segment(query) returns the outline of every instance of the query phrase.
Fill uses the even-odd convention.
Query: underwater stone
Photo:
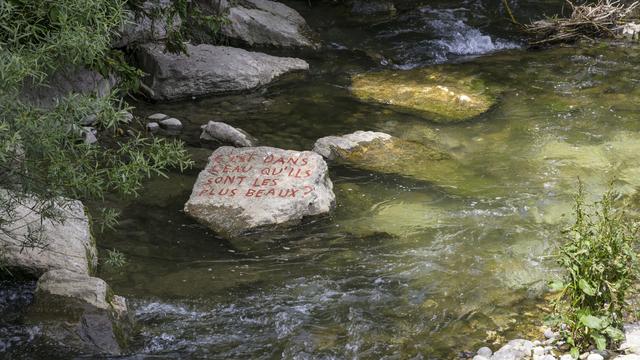
[[[271,225],[295,223],[304,217],[328,213],[335,206],[335,197],[332,183],[328,176],[328,167],[323,158],[314,152],[285,150],[271,147],[253,147],[237,148],[225,146],[219,148],[213,152],[206,167],[199,175],[189,199],[184,208],[186,213],[223,236],[230,238],[260,227]]]
[[[429,69],[419,69],[407,71],[384,71],[357,75],[352,78],[351,89],[355,96],[362,100],[390,105],[396,110],[426,117],[434,122],[445,123],[464,121],[486,112],[495,102],[496,94],[487,89],[483,81],[476,77],[467,75],[457,76]]]
[[[491,182],[484,177],[470,170],[455,159],[451,155],[432,146],[418,142],[401,139],[384,133],[360,131],[342,136],[330,136],[318,139],[314,146],[314,151],[319,153],[328,159],[344,163],[365,170],[388,174],[395,174],[423,181],[431,182],[440,186],[446,187],[448,191],[462,195],[479,194],[481,189],[492,187]]]
[[[177,131],[182,129],[183,127],[181,121],[175,118],[168,118],[170,119],[165,119],[160,121],[159,124],[161,128],[171,131]]]
[[[232,126],[222,122],[209,121],[207,125],[201,125],[202,133],[199,139],[207,141],[218,141],[223,143],[230,144],[236,147],[250,147],[255,145],[256,141],[253,137],[243,130]]]

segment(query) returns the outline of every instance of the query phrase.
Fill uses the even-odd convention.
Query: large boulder
[[[413,114],[424,117],[435,122],[446,123],[464,121],[486,112],[494,103],[496,99],[496,92],[486,86],[482,80],[473,75],[457,74],[427,68],[407,71],[382,71],[356,75],[352,79],[351,90],[356,97],[365,101],[386,104],[399,111]]]
[[[145,44],[138,49],[137,56],[139,64],[144,71],[150,75],[143,80],[152,90],[150,97],[155,100],[174,100],[202,95],[243,91],[253,89],[271,82],[279,76],[292,71],[308,69],[308,64],[303,60],[295,58],[276,57],[261,53],[248,51],[236,48],[203,44],[195,46],[187,44],[187,54],[173,54],[166,52],[163,45],[155,44]]]
[[[43,220],[40,215],[31,209],[40,202],[34,199],[26,198],[4,219],[11,222],[3,228],[8,232],[0,232],[0,253],[3,257],[2,262],[11,269],[37,278],[49,270],[62,269],[82,274],[88,274],[97,266],[97,251],[90,232],[89,222],[82,203],[78,201],[62,201],[51,209],[64,219],[63,221]],[[8,192],[0,193],[0,197],[9,197]],[[38,245],[35,247],[25,246],[25,244]]]
[[[132,327],[132,321],[127,309],[126,300],[120,296],[114,295],[106,283],[101,279],[65,270],[51,270],[38,279],[35,296],[35,300],[28,313],[27,319],[29,323],[36,324],[41,327],[42,333],[48,342],[81,354],[100,354],[119,355],[127,345],[127,337]]]
[[[84,67],[74,66],[66,66],[49,75],[44,83],[29,81],[24,83],[19,96],[20,100],[33,106],[47,109],[55,106],[57,102],[72,94],[90,95],[98,97],[104,97],[109,95],[115,83],[115,78],[106,78],[97,72]]]
[[[280,47],[317,48],[318,46],[310,37],[311,32],[303,17],[295,10],[281,3],[268,0],[240,0],[228,9],[228,23],[222,27],[222,33],[231,38],[237,39],[251,46],[259,45]]]
[[[199,175],[189,199],[185,206],[185,212],[218,233],[229,238],[263,226],[297,222],[304,217],[328,213],[333,208],[335,201],[332,183],[328,176],[328,168],[322,157],[313,152],[305,151],[301,152],[268,147],[248,147],[242,148],[220,147],[210,156],[208,165]]]
[[[380,132],[358,131],[354,133],[341,136],[330,136],[318,139],[315,144],[313,150],[328,159],[337,161],[353,167],[380,173],[395,174],[423,181],[430,182],[445,188],[450,192],[462,195],[478,195],[493,188],[492,183],[486,178],[469,170],[451,155],[432,146],[417,142],[405,140]]]

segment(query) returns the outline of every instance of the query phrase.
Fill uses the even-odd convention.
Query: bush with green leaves
[[[110,58],[112,38],[125,20],[125,0],[0,0],[0,191],[0,232],[11,237],[16,207],[29,203],[31,208],[45,220],[64,221],[65,213],[55,210],[63,207],[67,199],[100,200],[107,194],[136,195],[146,178],[155,175],[163,175],[167,169],[175,167],[182,169],[192,165],[181,141],[147,137],[143,126],[128,123],[126,116],[127,107],[115,89],[110,96],[100,98],[89,95],[71,95],[58,101],[52,108],[44,109],[36,107],[22,100],[21,93],[25,84],[32,86],[48,86],[49,76],[59,70],[77,67],[95,68]],[[95,125],[100,135],[100,143],[92,145],[86,144],[81,138],[83,122],[89,116],[95,117]],[[114,210],[104,209],[102,217],[98,216],[94,220],[112,224],[115,218]],[[25,246],[46,246],[46,239],[39,241],[21,239]],[[28,199],[38,199],[34,204]]]
[[[624,338],[622,328],[627,296],[633,284],[638,278],[638,259],[634,248],[638,239],[638,223],[626,215],[624,210],[616,207],[616,194],[612,189],[605,193],[600,201],[592,204],[585,204],[585,196],[583,187],[580,183],[575,200],[575,224],[566,232],[567,240],[560,250],[559,263],[565,271],[564,282],[555,286],[559,291],[554,306],[554,321],[559,327],[567,343],[572,346],[571,352],[576,358],[578,353],[592,346],[600,350],[614,346]]]

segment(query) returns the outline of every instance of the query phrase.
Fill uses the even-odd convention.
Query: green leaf
[[[597,317],[592,315],[584,315],[579,318],[580,323],[587,327],[587,328],[595,330],[601,330],[606,327],[607,323],[606,318]]]
[[[586,294],[590,296],[594,296],[596,293],[596,289],[589,284],[585,279],[580,279],[578,283],[579,288]]]
[[[563,290],[566,286],[563,282],[559,281],[554,281],[550,283],[549,284],[549,291],[552,292],[559,292]]]
[[[604,332],[608,337],[614,341],[620,341],[624,340],[625,336],[623,331],[612,326],[610,326],[606,328],[605,327]]]
[[[580,355],[578,348],[574,347],[570,349],[570,354],[573,358],[574,359],[578,359]]]
[[[604,335],[598,333],[596,334],[592,334],[591,336],[595,343],[597,349],[600,350],[604,350],[606,349],[607,341]]]

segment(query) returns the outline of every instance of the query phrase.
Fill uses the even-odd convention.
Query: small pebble
[[[157,121],[167,119],[168,117],[167,115],[160,113],[156,113],[149,116],[148,117],[149,120]]]
[[[487,358],[491,357],[493,353],[491,349],[488,347],[482,347],[477,351],[477,355]]]
[[[544,331],[544,335],[547,339],[551,339],[556,337],[556,334],[552,329],[548,328]]]
[[[585,352],[586,353],[582,353],[579,357],[580,360],[584,360],[587,359],[588,355],[589,357],[589,353]]]
[[[589,360],[604,360],[603,356],[599,354],[595,353],[592,353],[588,355],[586,359]]]
[[[560,360],[573,360],[573,357],[569,354],[565,354],[560,356]]]
[[[146,125],[148,131],[152,133],[154,133],[158,131],[159,129],[159,124],[156,122],[151,122]]]

